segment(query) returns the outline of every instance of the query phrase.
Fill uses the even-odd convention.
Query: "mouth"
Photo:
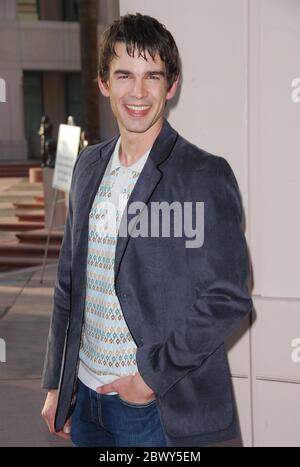
[[[128,114],[133,117],[144,117],[149,111],[151,107],[150,105],[125,105],[125,107],[127,111]]]

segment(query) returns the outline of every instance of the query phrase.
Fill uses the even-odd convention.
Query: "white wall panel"
[[[292,355],[295,348],[291,344],[296,338],[300,338],[300,300],[296,300],[255,298],[255,307],[257,314],[257,318],[254,323],[252,329],[252,345],[256,376],[284,380],[298,381],[300,384],[300,362],[293,361]]]
[[[256,410],[257,416],[254,418],[255,422],[255,436],[254,438],[256,447],[300,447],[300,384],[285,383],[270,381],[257,381],[256,386],[256,402],[257,406]]]

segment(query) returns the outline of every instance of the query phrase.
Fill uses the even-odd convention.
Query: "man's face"
[[[129,132],[140,133],[144,133],[155,125],[161,125],[166,101],[170,99],[175,95],[177,86],[177,81],[173,83],[171,89],[167,92],[167,84],[165,63],[160,59],[159,54],[155,56],[154,62],[146,50],[147,61],[141,56],[137,58],[137,51],[132,58],[127,53],[125,44],[117,41],[115,48],[117,55],[111,62],[108,83],[104,83],[99,80],[99,87],[103,95],[110,98],[110,102],[112,110],[118,122],[119,127],[124,129]]]

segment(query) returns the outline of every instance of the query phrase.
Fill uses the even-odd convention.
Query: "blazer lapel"
[[[82,253],[85,254],[84,250],[88,248],[88,238],[89,216],[90,210],[105,172],[106,168],[114,149],[118,136],[116,136],[108,142],[105,146],[101,148],[100,152],[91,155],[91,160],[85,171],[85,177],[80,190],[81,195],[80,196],[78,210],[82,215],[78,218],[78,223],[76,227],[77,240],[82,246]]]
[[[163,126],[152,147],[146,162],[140,175],[128,200],[127,207],[132,203],[137,201],[146,204],[148,203],[149,199],[156,188],[163,175],[163,171],[158,167],[170,154],[174,146],[178,136],[178,134],[164,118]],[[126,216],[123,214],[120,225],[120,231],[127,232],[127,236],[118,236],[116,247],[114,271],[116,280],[124,253],[128,244],[130,237],[130,232],[134,227],[133,225],[128,233],[128,225],[132,216]],[[137,217],[134,226],[138,222],[139,218],[142,213],[142,210]]]
[[[85,177],[83,185],[80,189],[81,194],[78,209],[81,214],[77,221],[76,232],[76,240],[81,246],[77,253],[80,255],[79,262],[86,262],[88,246],[88,235],[89,213],[106,169],[107,165],[114,150],[119,134],[104,145],[99,153],[96,153],[91,156],[91,161],[86,169]],[[148,201],[162,177],[164,172],[158,167],[164,160],[168,158],[177,140],[178,134],[165,119],[161,130],[153,145],[142,171],[129,198],[127,206],[136,201],[142,202],[146,205]],[[116,246],[114,272],[116,279],[130,236],[130,231],[126,237],[118,236]],[[126,216],[123,214],[120,225],[120,230],[128,233],[128,224],[130,221],[130,215]],[[137,216],[135,224],[138,222],[139,216]]]

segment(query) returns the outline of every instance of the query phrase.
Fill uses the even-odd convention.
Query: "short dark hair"
[[[170,89],[173,83],[180,74],[179,55],[177,46],[173,37],[163,24],[153,17],[137,13],[135,14],[128,14],[113,22],[102,34],[100,42],[98,73],[100,79],[105,83],[109,77],[109,69],[112,59],[117,56],[115,49],[116,42],[122,42],[126,44],[126,51],[132,58],[136,49],[139,55],[145,57],[146,50],[154,61],[155,54],[159,54],[166,67],[166,76],[168,89]]]

